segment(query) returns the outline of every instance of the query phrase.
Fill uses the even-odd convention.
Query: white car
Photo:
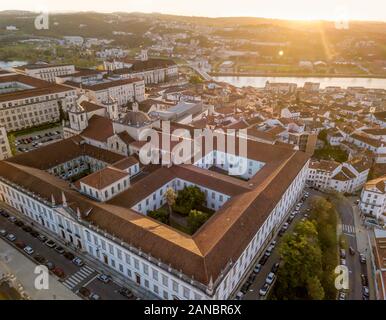
[[[83,260],[77,257],[73,259],[72,262],[76,265],[80,267],[84,265],[84,264]]]
[[[261,268],[261,264],[257,264],[254,269],[253,272],[256,274],[260,272]]]
[[[270,285],[271,284],[272,284],[275,278],[275,274],[272,272],[270,272],[267,277],[265,282]]]
[[[9,234],[5,237],[10,241],[12,241],[12,242],[16,240],[16,236],[13,234]]]
[[[340,259],[340,261],[341,265],[346,266],[346,260],[344,259]]]
[[[28,255],[32,255],[34,252],[35,251],[31,248],[33,247],[27,246],[23,249]]]
[[[244,294],[240,291],[236,294],[236,300],[241,300],[243,298]]]
[[[3,229],[0,229],[0,236],[6,237],[5,236],[7,235],[7,231]]]
[[[265,296],[267,293],[270,287],[269,284],[265,283],[261,289],[260,289],[259,293],[261,296]]]

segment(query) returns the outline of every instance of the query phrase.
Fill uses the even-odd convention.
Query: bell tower
[[[84,101],[88,99],[84,96],[81,96],[76,102],[72,108],[68,111],[71,129],[75,130],[80,132],[87,128],[88,124],[87,114],[81,104]]]

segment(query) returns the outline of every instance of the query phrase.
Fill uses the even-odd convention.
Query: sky
[[[263,17],[270,18],[289,19],[312,20],[316,19],[331,20],[343,19],[354,20],[369,20],[386,21],[386,0],[380,0],[236,0],[122,0],[65,0],[24,0],[10,1],[0,0],[0,10],[8,10],[51,11],[94,11],[105,12],[124,11],[131,12],[135,11],[148,13],[155,12],[192,16],[222,17],[235,16]]]

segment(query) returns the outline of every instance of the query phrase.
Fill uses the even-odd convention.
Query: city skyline
[[[176,3],[170,0],[162,0],[158,1],[150,0],[145,0],[138,3],[132,1],[114,0],[108,3],[102,2],[97,3],[89,1],[78,2],[71,0],[64,3],[57,1],[50,1],[42,0],[33,2],[22,0],[15,3],[4,3],[0,4],[0,11],[5,10],[19,10],[40,11],[59,12],[88,11],[105,12],[139,12],[148,13],[157,12],[165,14],[170,14],[192,16],[219,17],[256,17],[278,19],[301,20],[335,20],[339,19],[358,20],[386,21],[386,4],[381,3],[377,0],[370,0],[365,2],[357,0],[348,1],[344,0],[332,1],[334,0],[318,1],[295,0],[290,2],[279,0],[275,0],[268,3],[258,0],[253,1],[241,0],[235,9],[234,3],[228,0],[222,1],[220,7],[219,2],[213,1],[210,4],[202,0],[194,1],[194,3],[183,0]]]

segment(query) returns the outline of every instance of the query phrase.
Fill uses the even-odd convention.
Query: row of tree
[[[335,275],[334,270],[337,265],[338,261],[337,218],[337,213],[332,203],[325,199],[320,197],[314,197],[311,203],[311,212],[309,220],[301,221],[296,225],[293,233],[285,236],[279,249],[281,260],[281,266],[279,270],[276,284],[273,291],[272,298],[285,300],[302,299],[318,300],[325,299],[335,299],[336,291],[334,284]]]

